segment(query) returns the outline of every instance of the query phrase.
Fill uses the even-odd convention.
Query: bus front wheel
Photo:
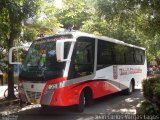
[[[86,98],[84,92],[82,91],[80,95],[79,102],[79,104],[74,107],[76,107],[76,111],[79,112],[83,112],[84,110],[84,109],[86,102]]]

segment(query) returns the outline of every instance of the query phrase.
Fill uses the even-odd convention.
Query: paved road
[[[49,119],[56,120],[93,120],[97,119],[98,115],[101,114],[136,114],[136,107],[142,100],[143,102],[143,96],[141,91],[139,90],[135,90],[135,92],[131,95],[124,95],[121,93],[117,93],[113,95],[107,96],[96,100],[94,105],[91,106],[85,109],[83,113],[77,113],[72,110],[72,107],[62,108],[53,108],[46,110],[42,110],[40,107],[40,105],[32,105],[24,107],[21,109],[17,106],[11,106],[5,109],[1,110],[0,109],[0,114],[9,114],[14,113],[14,115],[17,115],[18,113],[18,120],[32,120],[30,119],[39,120],[51,120]],[[17,117],[15,116],[10,116],[13,117]]]

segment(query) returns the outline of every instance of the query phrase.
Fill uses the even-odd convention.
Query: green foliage
[[[124,7],[121,6],[126,3],[125,2],[120,0],[120,3],[119,1],[107,0],[98,0],[97,3],[98,9],[93,18],[87,21],[83,23],[86,23],[82,26],[82,30],[85,31],[93,32],[103,35],[119,39],[128,43],[139,45],[143,46],[142,45],[142,42],[137,37],[136,32],[138,33],[136,26],[136,22],[133,20],[136,19],[136,15],[134,15],[134,12],[129,9],[123,10]]]
[[[61,25],[55,16],[56,12],[56,10],[54,2],[52,1],[41,0],[39,9],[37,11],[36,15],[32,19],[30,18],[24,22],[24,25],[23,30],[24,34],[21,39],[22,40],[27,41],[31,41],[35,40],[39,35],[40,37],[40,34],[46,35],[50,35],[54,34]]]
[[[155,95],[158,101],[160,103],[159,101],[160,100],[160,80],[159,83],[157,83],[153,92],[155,97]],[[160,105],[160,104],[159,104]],[[160,107],[160,106],[159,107]]]
[[[160,29],[157,29],[160,27],[158,21],[160,20],[159,15],[158,15],[160,11],[158,7],[157,8],[158,3],[159,5],[158,0],[155,0],[155,2],[151,1],[146,2],[145,0],[141,1],[133,0],[98,0],[96,3],[96,11],[94,15],[94,17],[92,17],[86,21],[82,22],[84,23],[81,30],[86,32],[95,33],[99,35],[103,35],[122,40],[122,41],[144,47],[148,50],[147,51],[148,63],[153,60],[158,60],[159,62],[160,54],[159,50],[160,46],[160,38],[159,33]]]
[[[26,41],[31,42],[37,38],[38,33],[36,29],[32,28],[26,27],[23,32],[24,32],[23,37],[22,35],[21,41]]]
[[[2,33],[0,39],[1,46],[3,46],[4,50],[5,48],[7,53],[12,46],[13,48],[13,46],[15,42],[20,36],[20,35],[22,28],[22,22],[27,19],[27,18],[32,17],[35,15],[39,5],[39,0],[1,0],[0,3],[0,25],[2,25],[2,27],[0,27],[0,33]],[[13,66],[9,64],[8,65],[8,99],[14,99],[15,95],[14,94],[14,89],[13,72]]]
[[[155,108],[151,102],[149,101],[146,101],[142,102],[140,110],[142,110],[140,112],[142,113],[140,114],[151,115],[158,115],[159,113],[160,112],[156,109]]]
[[[13,46],[13,41],[19,37],[21,32],[22,26],[22,21],[28,18],[29,17],[33,17],[36,13],[37,7],[38,9],[39,1],[35,0],[30,1],[28,0],[1,0],[0,3],[0,23],[2,27],[0,29],[1,36],[0,40],[2,44],[2,45],[8,49]],[[6,44],[3,45],[3,43],[8,43]],[[6,42],[3,42],[4,41]]]
[[[112,20],[116,17],[117,18],[122,22],[126,22],[128,24],[129,22],[133,22],[131,24],[135,22],[138,26],[136,27],[140,27],[146,34],[147,35],[153,36],[160,33],[160,29],[159,31],[160,25],[159,23],[160,19],[159,15],[160,11],[159,4],[159,0],[124,0],[126,1],[122,0],[98,0],[98,6],[99,12],[101,16],[105,16],[105,19],[110,20]]]
[[[148,52],[147,55],[147,61],[149,62],[150,61],[154,61],[155,60],[155,56],[152,54]]]
[[[155,78],[150,78],[146,80],[144,80],[143,85],[143,93],[146,100],[146,101],[142,103],[141,108],[143,112],[141,113],[147,114],[151,115],[149,114],[155,115],[157,114],[157,116],[160,112],[160,100],[159,102],[160,98],[160,77],[153,77]]]
[[[151,79],[144,80],[143,83],[143,91],[144,97],[148,99],[149,100],[153,99],[153,94],[155,93],[153,93],[155,86],[157,83],[157,78],[149,78]]]
[[[0,58],[2,62],[5,62],[9,60],[5,57],[8,55],[8,50],[16,43],[20,36],[22,29],[22,22],[29,18],[30,17],[32,17],[36,15],[39,4],[39,0],[31,0],[33,1],[25,0],[1,0],[0,3],[0,39],[0,46],[2,51],[1,52]],[[6,69],[6,66],[1,66],[1,70]]]
[[[34,24],[36,24],[37,25],[39,30],[42,29],[44,30],[45,34],[50,35],[48,34],[53,34],[58,28],[59,30],[59,26],[61,26],[61,25],[55,16],[56,12],[56,8],[55,7],[54,2],[50,1],[50,2],[45,1],[47,0],[42,0],[41,7],[40,5],[40,10],[38,11],[37,18],[34,22]]]
[[[83,24],[83,22],[87,20],[88,18],[89,20],[91,15],[92,17],[92,12],[94,12],[94,10],[88,8],[90,7],[86,5],[84,0],[63,0],[63,8],[59,9],[57,12],[56,16],[60,22],[60,23],[63,24],[64,29],[65,28],[69,28],[74,27],[75,29],[79,29]]]

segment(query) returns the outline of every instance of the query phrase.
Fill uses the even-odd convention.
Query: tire
[[[131,95],[133,93],[134,89],[134,84],[132,80],[130,83],[130,85],[128,89],[127,88],[125,92],[127,95]]]
[[[83,112],[86,104],[86,98],[83,91],[82,91],[80,95],[79,102],[79,104],[75,106],[76,108],[76,112]]]
[[[92,97],[92,93],[88,94],[86,92],[85,97],[86,95],[85,99],[86,97],[86,102],[85,106],[88,107],[93,105],[94,103],[94,101]]]

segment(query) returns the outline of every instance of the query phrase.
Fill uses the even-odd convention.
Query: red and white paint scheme
[[[146,78],[147,74],[147,69],[145,53],[145,48],[139,47],[134,45],[128,44],[118,40],[106,37],[97,36],[85,33],[79,32],[69,32],[67,33],[59,34],[49,37],[40,38],[31,44],[28,53],[25,60],[22,65],[22,70],[20,74],[20,83],[19,87],[21,100],[32,103],[39,103],[43,106],[65,106],[76,105],[78,111],[83,111],[85,105],[90,105],[94,99],[123,90],[126,90],[126,93],[131,94],[134,90],[134,88],[140,88],[142,81]],[[12,61],[10,55],[10,63],[14,64]],[[15,47],[11,49],[10,54],[12,51]]]

